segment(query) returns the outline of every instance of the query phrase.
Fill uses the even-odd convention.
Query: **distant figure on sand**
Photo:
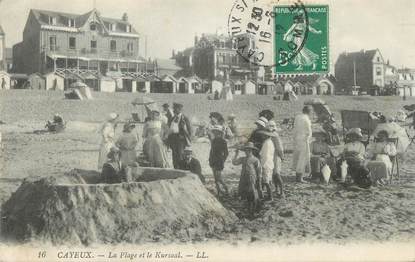
[[[220,187],[222,186],[226,194],[228,194],[228,188],[224,182],[222,176],[222,172],[224,168],[224,164],[228,156],[228,149],[226,140],[223,137],[223,127],[218,126],[211,129],[212,134],[213,133],[214,137],[211,141],[211,146],[209,158],[209,164],[212,169],[218,194],[219,195],[223,193]]]
[[[120,149],[121,157],[121,162],[126,165],[129,166],[135,165],[135,164],[137,160],[137,148],[139,140],[136,133],[131,131],[136,127],[133,123],[128,122],[124,124],[123,131],[122,135],[117,139],[116,146]]]
[[[292,167],[296,174],[296,182],[305,182],[303,178],[306,172],[310,172],[310,144],[312,133],[310,115],[313,109],[309,106],[304,106],[301,114],[300,114],[295,117],[293,135],[294,133],[293,150],[294,148],[293,156],[293,160]]]
[[[260,187],[262,172],[261,164],[259,160],[253,155],[253,151],[257,151],[257,149],[252,142],[248,142],[241,150],[245,151],[245,157],[238,157],[240,151],[236,149],[234,157],[232,161],[233,165],[242,165],[242,167],[238,190],[239,195],[242,200],[248,200],[248,210],[251,217],[253,217],[258,205],[259,199],[259,191],[261,191]]]
[[[101,136],[101,143],[99,156],[98,163],[98,170],[101,170],[103,165],[106,161],[107,159],[107,155],[110,151],[111,148],[115,146],[115,134],[116,122],[119,116],[117,113],[113,113],[109,114],[108,119],[105,121],[100,130]]]
[[[121,154],[118,148],[114,147],[112,147],[107,155],[108,160],[103,166],[101,174],[102,179],[104,183],[112,184],[115,183],[128,182],[129,178],[129,169],[124,165],[120,159]]]
[[[182,113],[183,105],[174,102],[173,107],[174,116],[168,124],[169,128],[168,144],[172,150],[173,165],[175,169],[179,168],[179,162],[183,159],[184,155],[184,148],[191,145],[191,141],[192,129],[189,119]]]
[[[191,147],[186,147],[184,150],[184,159],[180,161],[179,165],[179,169],[183,170],[187,170],[197,175],[200,179],[203,184],[205,184],[205,179],[203,175],[202,174],[201,164],[200,164],[199,160],[193,157],[193,152]]]

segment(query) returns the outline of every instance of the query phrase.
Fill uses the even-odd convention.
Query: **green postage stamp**
[[[324,73],[329,71],[329,9],[328,5],[309,5],[298,4],[289,6],[275,6],[274,10],[275,14],[274,23],[274,38],[275,70],[276,74],[299,73]]]

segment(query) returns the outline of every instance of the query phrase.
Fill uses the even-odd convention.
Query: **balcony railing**
[[[101,59],[116,60],[138,60],[138,55],[134,52],[126,50],[112,51],[108,49],[100,48],[84,48],[74,49],[70,48],[68,49],[57,46],[50,46],[49,48],[45,48],[47,54],[54,55],[64,56],[69,58],[84,57],[91,59],[98,59],[103,60]]]

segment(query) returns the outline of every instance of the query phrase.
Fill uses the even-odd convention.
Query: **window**
[[[91,43],[91,49],[96,49],[97,47],[97,41],[96,40],[92,40]]]
[[[129,52],[133,52],[133,42],[132,44],[131,42],[127,44],[127,51]]]
[[[380,57],[377,57],[377,62],[380,62]]]
[[[382,71],[380,67],[377,67],[376,70],[376,75],[378,76],[382,75]]]
[[[51,51],[55,51],[57,50],[56,41],[56,36],[50,36],[49,39],[49,43],[50,49]]]
[[[76,47],[76,38],[74,37],[69,37],[69,48],[71,49],[75,49]]]
[[[126,25],[126,32],[130,33],[131,31],[131,25]]]
[[[56,21],[57,21],[56,17],[49,16],[48,19],[48,23],[51,25],[56,25]]]
[[[110,50],[112,51],[116,51],[116,40],[111,40],[110,43]]]
[[[96,23],[91,23],[90,26],[90,30],[92,31],[96,31],[97,30],[97,26]]]
[[[69,18],[68,21],[68,26],[71,27],[75,27],[75,19],[71,18]]]
[[[237,58],[234,54],[232,57],[232,64],[235,64],[233,65],[237,64]]]

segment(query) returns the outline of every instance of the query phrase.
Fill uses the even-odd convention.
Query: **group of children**
[[[255,123],[257,127],[253,132],[245,145],[237,147],[235,154],[232,160],[233,165],[242,165],[242,169],[239,183],[238,192],[241,199],[248,201],[250,213],[252,216],[256,209],[260,199],[268,200],[272,200],[272,184],[275,185],[278,196],[283,197],[283,184],[280,174],[281,166],[281,162],[284,157],[283,146],[278,134],[276,124],[273,120],[273,113],[269,110],[265,110],[260,113],[260,117]],[[228,145],[226,139],[226,131],[229,126],[222,126],[222,119],[215,114],[210,114],[211,126],[209,129],[209,136],[211,143],[211,147],[209,157],[209,163],[214,175],[216,188],[219,195],[224,194],[229,194],[228,188],[224,182],[222,177],[222,173],[227,158],[229,154],[228,149]],[[239,151],[245,151],[245,156],[239,157]],[[263,191],[266,191],[267,197],[264,196]],[[234,120],[233,116],[230,120]]]

